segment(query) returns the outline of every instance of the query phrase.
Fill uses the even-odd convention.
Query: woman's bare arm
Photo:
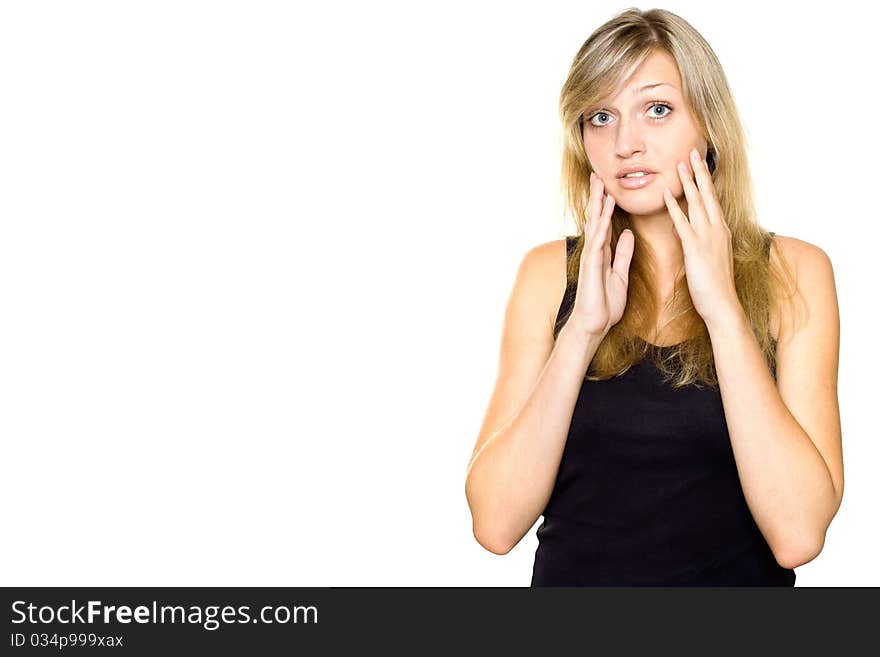
[[[586,370],[603,336],[588,334],[568,322],[553,343],[553,321],[547,322],[548,276],[562,276],[565,270],[563,240],[561,257],[558,244],[551,243],[534,248],[523,261],[506,311],[497,383],[466,476],[466,495],[472,515],[474,536],[482,546],[496,554],[506,554],[517,544],[543,512],[552,492],[567,437],[574,408]],[[555,321],[555,308],[550,319]]]

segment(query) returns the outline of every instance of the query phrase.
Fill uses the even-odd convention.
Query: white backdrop
[[[517,266],[529,247],[569,234],[558,191],[560,136],[556,101],[572,58],[589,33],[628,4],[576,2],[321,2],[105,2],[8,2],[0,7],[0,469],[0,583],[5,585],[528,586],[537,541],[533,529],[509,555],[494,556],[474,541],[464,490],[465,471],[494,382],[503,314]],[[845,496],[819,558],[797,569],[797,586],[878,586],[878,445],[874,391],[878,360],[872,311],[876,276],[878,111],[873,55],[879,9],[869,3],[754,3],[754,7],[702,2],[665,2],[703,34],[722,61],[746,126],[763,226],[820,246],[833,260],[841,313],[840,403],[845,455]]]

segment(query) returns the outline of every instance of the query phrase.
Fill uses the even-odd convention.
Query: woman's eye
[[[671,109],[668,105],[662,104],[656,104],[651,106],[650,110],[652,114],[652,117],[657,118],[661,118],[665,117],[668,113],[663,113],[659,115],[655,114],[654,110],[658,108],[664,108],[671,111]]]
[[[597,125],[593,121],[593,119],[603,116],[607,117],[608,116],[605,112],[600,112],[596,114],[590,119],[590,123],[595,126]]]
[[[664,103],[656,103],[649,106],[649,111],[651,118],[656,120],[666,118],[671,110],[670,106]],[[607,117],[610,115],[605,112],[598,112],[589,119],[590,124],[597,128],[607,124],[603,121],[597,124],[594,120],[600,117]],[[656,110],[660,108],[667,110],[658,114]]]

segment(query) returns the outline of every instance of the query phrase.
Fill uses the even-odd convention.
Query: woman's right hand
[[[589,210],[589,224],[585,230],[584,245],[580,259],[580,267],[576,295],[569,321],[583,333],[604,337],[608,330],[621,319],[626,305],[629,269],[634,249],[634,234],[628,229],[619,235],[612,267],[611,235],[611,218],[614,206],[614,198],[604,194],[604,185],[599,177],[591,172]]]

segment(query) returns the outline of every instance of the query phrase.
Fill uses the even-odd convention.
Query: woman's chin
[[[668,211],[662,196],[659,198],[654,198],[655,195],[647,196],[642,198],[634,199],[627,198],[625,194],[618,196],[612,193],[615,198],[615,206],[632,215],[650,215]]]

